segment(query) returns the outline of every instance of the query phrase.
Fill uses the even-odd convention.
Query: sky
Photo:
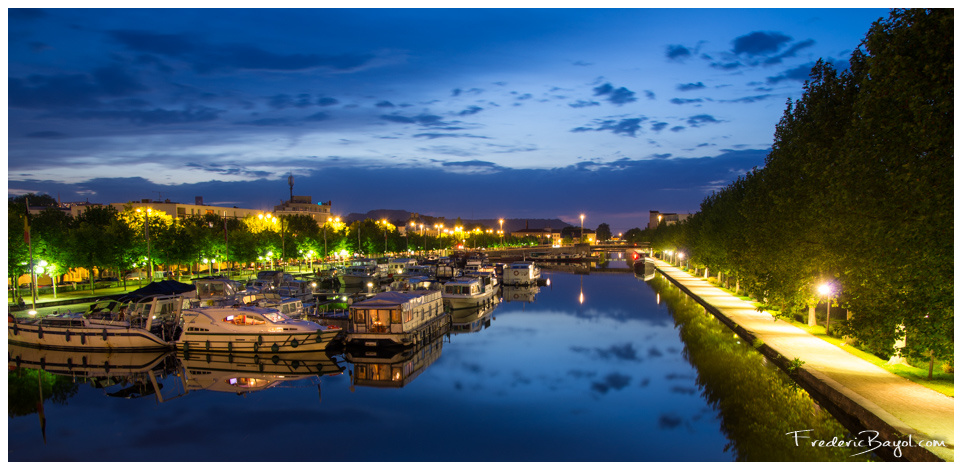
[[[207,204],[267,210],[289,198],[288,175],[294,175],[294,193],[332,204],[335,215],[392,208],[451,218],[556,218],[591,229],[606,222],[615,233],[647,225],[649,211],[696,212],[702,200],[755,167],[762,167],[788,100],[799,99],[810,69],[819,58],[844,68],[874,21],[889,16],[886,9],[564,9],[546,8],[182,9],[87,9],[8,9],[8,196],[43,192],[64,201],[122,202],[152,198],[192,204],[197,195]]]

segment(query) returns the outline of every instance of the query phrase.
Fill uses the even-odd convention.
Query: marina
[[[352,347],[258,355],[205,351],[193,344],[185,351],[131,354],[11,349],[11,414],[8,420],[10,461],[41,460],[121,461],[168,460],[171,454],[123,448],[107,454],[95,450],[98,436],[128,434],[143,439],[181,429],[172,445],[179,458],[195,461],[317,461],[310,443],[334,423],[345,435],[364,435],[375,424],[382,435],[404,435],[410,427],[441,425],[444,432],[488,436],[497,453],[473,447],[413,447],[390,441],[374,447],[348,439],[340,440],[325,451],[325,461],[655,461],[676,460],[727,461],[787,454],[799,460],[865,460],[836,449],[796,449],[788,439],[778,439],[786,423],[827,436],[844,435],[846,430],[801,391],[787,393],[791,379],[717,322],[703,323],[704,311],[659,276],[647,282],[629,273],[574,274],[547,270],[543,286],[523,286],[525,298],[447,314],[411,348]],[[252,416],[263,417],[258,427],[284,425],[289,452],[277,453],[263,447],[230,445],[250,432],[245,426],[226,426]],[[754,412],[750,409],[772,390],[753,390],[748,396],[738,384],[778,384],[775,402]],[[439,290],[421,302],[432,306],[441,303]],[[404,303],[398,296],[391,306],[369,304],[364,313]],[[745,433],[746,426],[766,428],[766,433]],[[98,409],[99,419],[88,420],[90,406]],[[694,448],[683,443],[695,439],[702,444]],[[187,436],[206,435],[203,443]],[[203,420],[190,418],[205,409]],[[43,413],[43,426],[38,426],[37,413]],[[137,397],[133,400],[112,400],[119,396]],[[748,415],[730,413],[736,407]]]

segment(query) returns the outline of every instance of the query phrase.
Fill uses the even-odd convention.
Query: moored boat
[[[444,304],[453,309],[474,308],[492,302],[497,292],[497,279],[490,275],[482,275],[481,273],[471,276],[464,276],[453,279],[445,283],[443,287],[442,296]]]
[[[354,303],[349,310],[349,319],[346,339],[349,344],[358,344],[371,347],[385,345],[413,346],[435,331],[443,324],[451,319],[444,311],[441,291],[411,291],[409,292],[386,292],[378,294],[369,299]]]
[[[170,349],[177,332],[179,319],[186,300],[180,296],[154,296],[131,304],[124,310],[106,315],[102,312],[86,315],[69,311],[29,320],[8,315],[8,343],[44,348],[74,350],[110,350],[125,351]]]
[[[503,272],[503,285],[527,285],[536,284],[541,277],[541,270],[532,262],[515,262],[504,267]]]
[[[250,354],[283,353],[325,350],[342,331],[337,327],[325,327],[313,322],[293,319],[273,309],[251,306],[211,307],[184,310],[182,314],[183,322],[183,330],[176,342],[177,349],[182,351],[203,352],[207,351]]]

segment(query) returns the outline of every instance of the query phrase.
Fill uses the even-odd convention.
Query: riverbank
[[[798,383],[821,402],[830,404],[834,412],[843,414],[845,420],[862,429],[879,433],[874,441],[890,443],[889,448],[901,441],[900,454],[904,459],[914,461],[954,461],[954,399],[898,376],[851,354],[767,313],[758,312],[751,303],[737,298],[701,278],[696,277],[659,260],[655,260],[656,268],[672,282],[778,365],[790,373]],[[817,444],[818,439],[832,440],[834,436],[808,436],[799,439],[803,445]],[[944,442],[944,446],[920,447],[922,441]],[[788,433],[802,430],[786,429]],[[854,437],[869,438],[866,434]]]

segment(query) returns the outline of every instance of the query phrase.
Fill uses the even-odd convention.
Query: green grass
[[[844,339],[828,335],[823,325],[810,326],[805,323],[782,319],[822,340],[841,348],[845,351],[857,357],[873,364],[887,371],[950,397],[954,397],[954,374],[943,372],[940,361],[936,361],[933,370],[932,379],[928,380],[928,364],[923,368],[899,364],[888,365],[887,361],[846,343]],[[712,284],[729,293],[735,295],[732,291],[719,284],[716,278],[708,278]],[[739,295],[735,297],[758,306],[760,303],[746,296]],[[767,309],[775,314],[779,311]]]

